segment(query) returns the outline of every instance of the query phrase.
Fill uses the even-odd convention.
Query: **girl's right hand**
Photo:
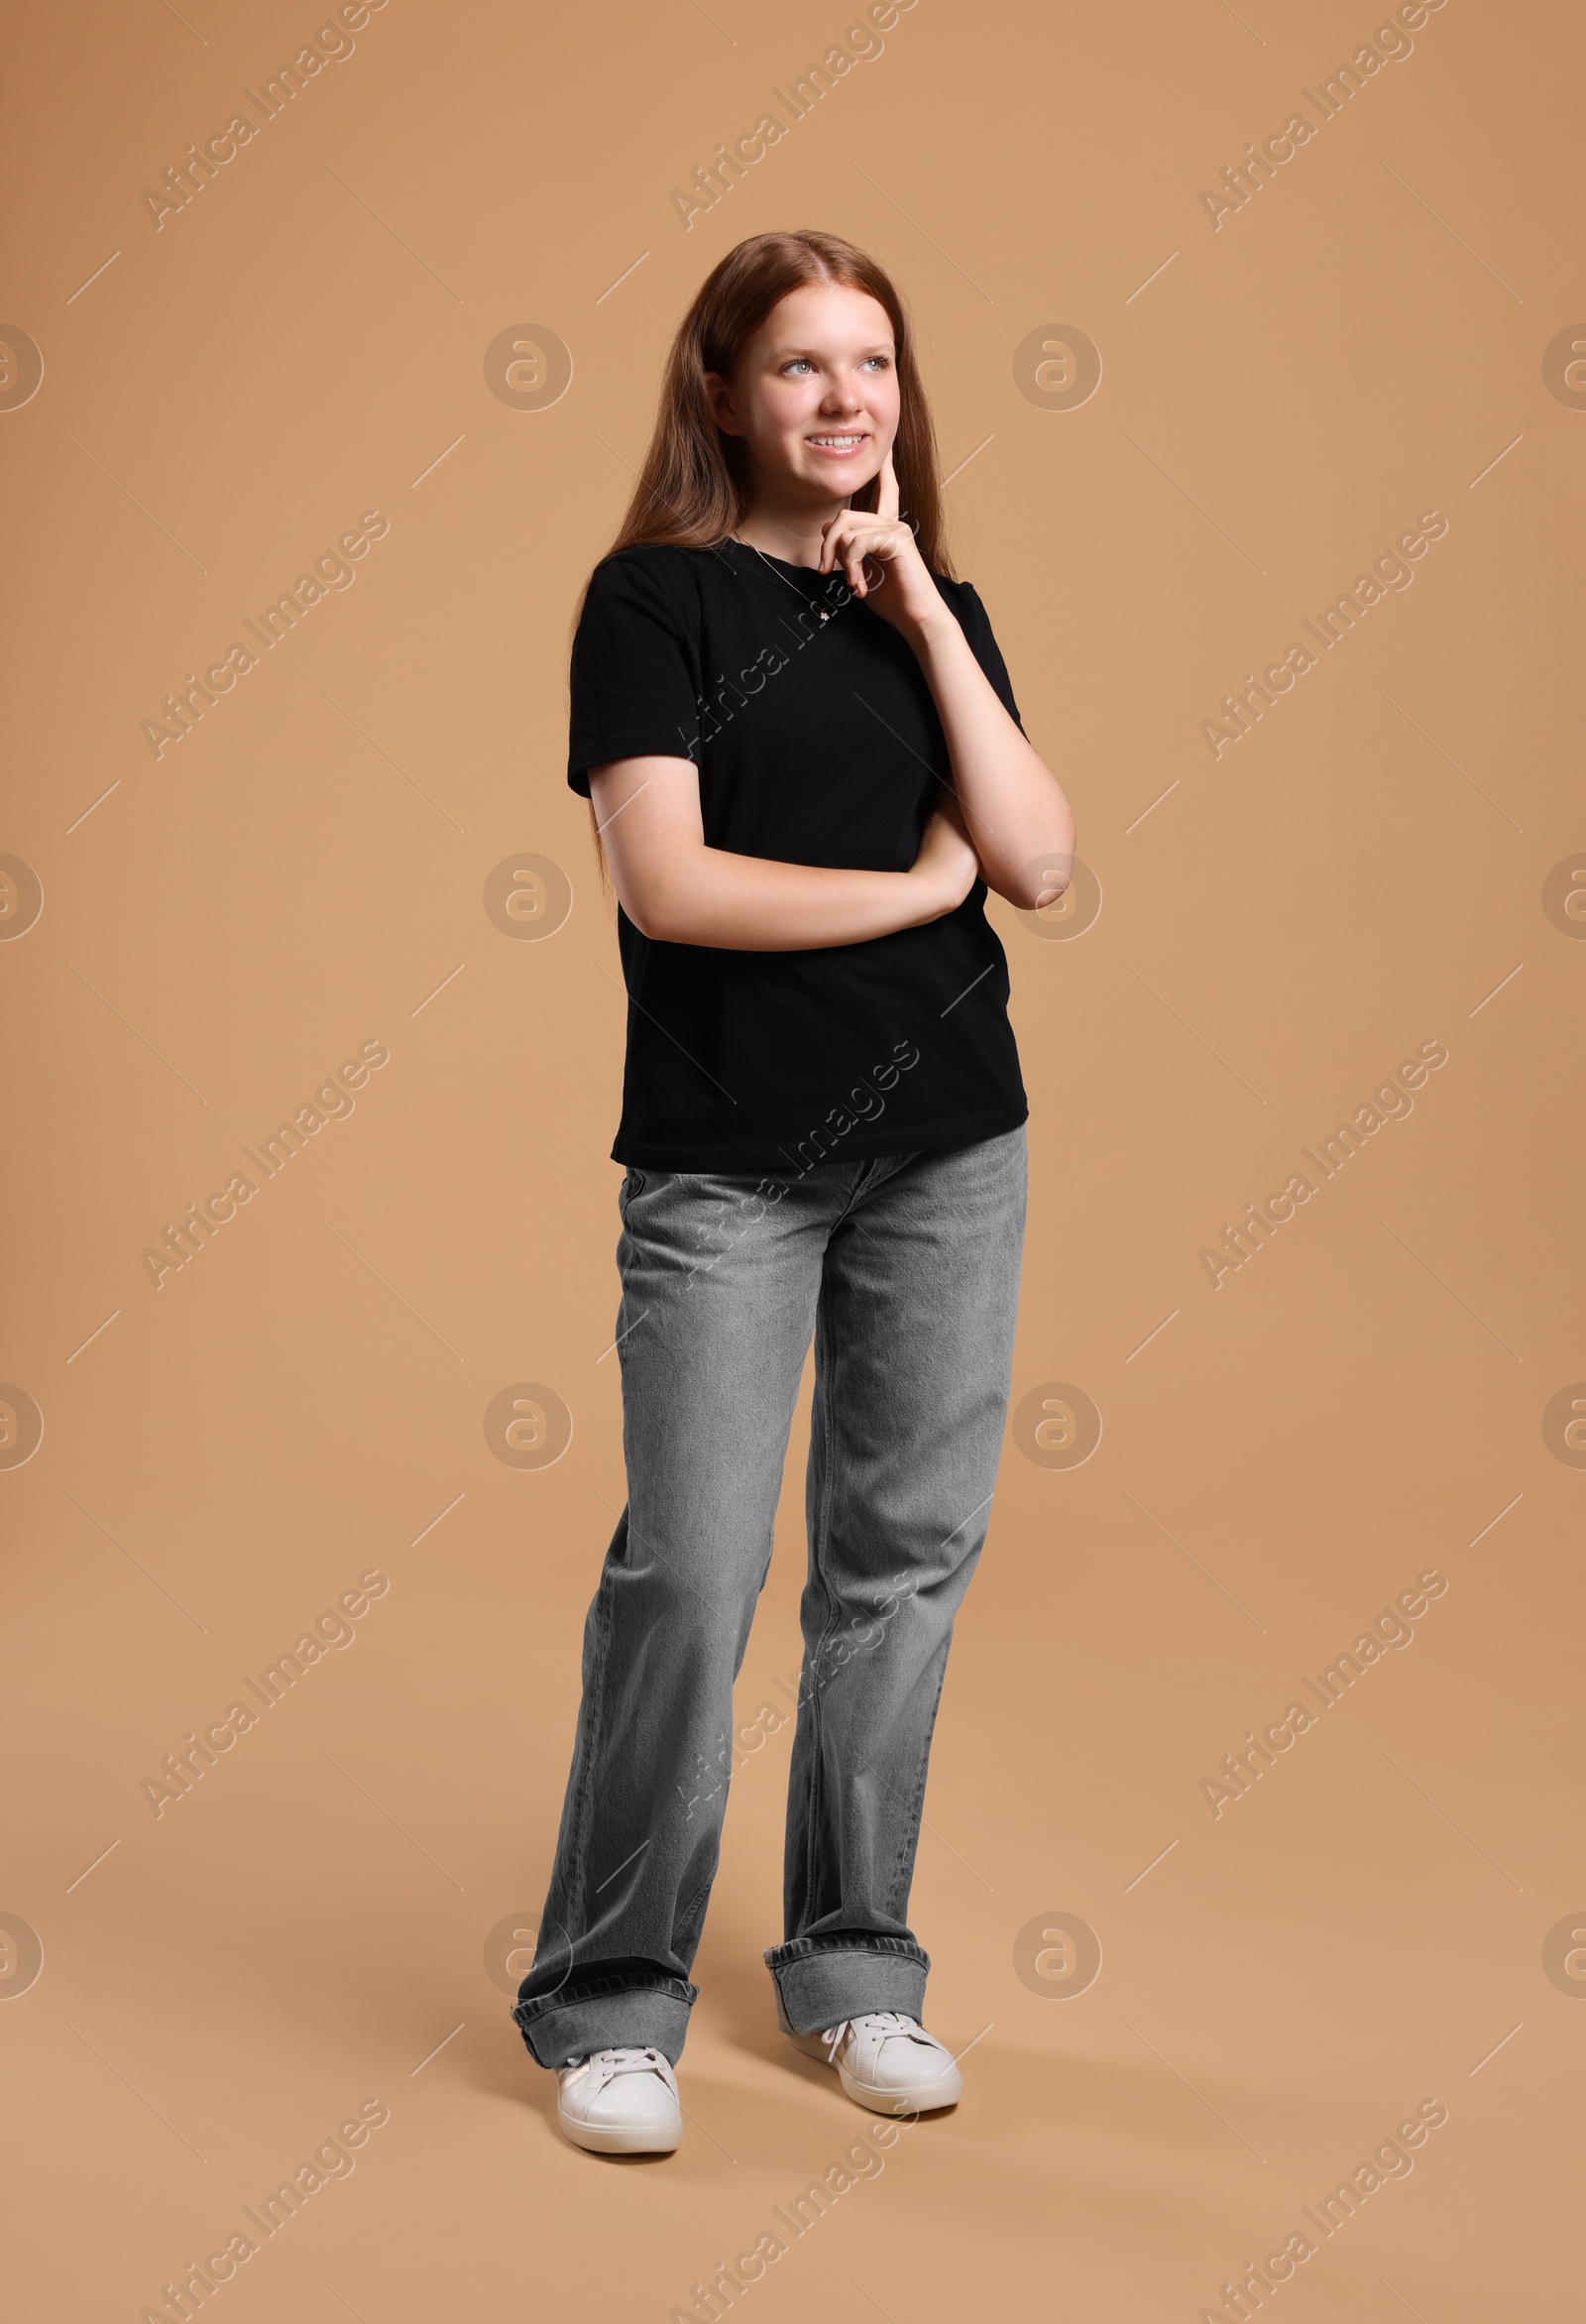
[[[924,886],[934,906],[930,917],[944,916],[963,903],[980,872],[979,862],[967,836],[956,796],[948,792],[928,823],[914,864],[908,876]]]

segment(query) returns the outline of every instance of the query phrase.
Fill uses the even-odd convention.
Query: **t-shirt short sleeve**
[[[587,798],[590,768],[620,758],[644,755],[697,758],[700,729],[691,609],[686,583],[674,584],[657,557],[621,551],[595,567],[571,651],[569,785]]]
[[[1004,706],[1023,732],[1022,723],[1006,666],[992,631],[984,606],[973,586],[965,581],[952,584],[957,598],[956,611],[966,638],[985,675]]]

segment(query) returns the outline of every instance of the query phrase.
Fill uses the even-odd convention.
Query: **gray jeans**
[[[628,1502],[610,1545],[584,1633],[583,1697],[559,1836],[534,1961],[512,2012],[533,2057],[547,2067],[607,2046],[651,2044],[676,2063],[698,1989],[688,1980],[714,1876],[735,1743],[733,1689],[766,1572],[793,1408],[813,1331],[816,1377],[807,1482],[809,1561],[786,1829],[783,1943],[766,1952],[783,2022],[801,2033],[887,2008],[920,2017],[929,1962],[906,1918],[932,1734],[956,1614],[984,1539],[1007,1403],[1025,1208],[1026,1148],[1023,1127],[967,1148],[827,1163],[787,1180],[629,1169],[622,1191],[620,1345]]]

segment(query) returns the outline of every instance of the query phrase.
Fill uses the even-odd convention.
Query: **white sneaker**
[[[558,2070],[558,2120],[569,2141],[591,2151],[610,2153],[668,2152],[678,2148],[681,2132],[681,2112],[674,2073],[665,2055],[653,2047],[611,2047]]]
[[[958,2103],[962,2096],[962,2077],[950,2052],[911,2017],[882,2011],[849,2020],[818,2034],[799,2034],[783,2028],[798,2049],[836,2067],[846,2094],[852,2101],[880,2114],[900,2114],[929,2111]]]

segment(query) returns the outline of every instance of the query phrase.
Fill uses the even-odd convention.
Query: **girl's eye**
[[[790,372],[802,369],[807,370],[812,368],[808,359],[802,358],[792,359],[783,369]]]
[[[872,365],[880,369],[886,369],[889,359],[884,356],[876,356],[865,360],[866,365]]]

